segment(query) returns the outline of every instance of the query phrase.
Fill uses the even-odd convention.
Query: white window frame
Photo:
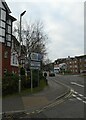
[[[1,10],[1,20],[7,21],[6,20],[6,11],[2,9]]]
[[[17,53],[15,51],[11,56],[11,65],[13,66],[17,66],[18,67],[19,66],[18,62]]]

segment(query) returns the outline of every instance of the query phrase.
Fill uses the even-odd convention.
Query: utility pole
[[[19,56],[20,59],[19,64],[20,64],[19,71],[19,94],[21,91],[21,72],[20,74],[21,70],[21,28],[22,28],[21,24],[22,20],[22,16],[24,15],[26,11],[25,11],[21,13],[20,16],[20,30],[19,37],[20,43]]]

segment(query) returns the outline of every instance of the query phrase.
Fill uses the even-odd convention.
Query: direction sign
[[[40,62],[32,61],[31,61],[30,65],[34,67],[40,67]]]
[[[36,67],[31,66],[30,69],[33,70],[31,69],[36,70],[40,70],[40,67],[34,66]]]
[[[36,53],[32,52],[32,54],[31,52],[29,56],[31,60],[36,61],[41,61],[42,57],[43,56],[39,53]]]

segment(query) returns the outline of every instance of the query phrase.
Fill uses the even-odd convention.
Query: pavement
[[[14,96],[6,97],[2,99],[2,112],[5,113],[9,114],[10,113],[18,113],[26,111],[29,113],[31,113],[36,110],[38,110],[50,104],[56,100],[61,98],[71,90],[66,86],[63,85],[59,83],[56,83],[51,80],[49,81],[48,79],[48,85],[45,89],[44,87],[44,90],[38,93],[25,95],[23,96]]]

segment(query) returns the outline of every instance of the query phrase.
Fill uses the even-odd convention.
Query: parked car
[[[50,71],[49,74],[49,76],[55,76],[55,73],[52,71]]]

